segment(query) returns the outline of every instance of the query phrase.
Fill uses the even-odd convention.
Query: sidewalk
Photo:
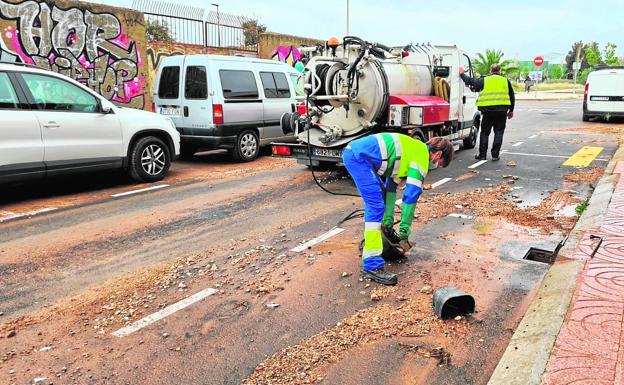
[[[539,101],[569,100],[582,99],[583,97],[583,92],[579,90],[575,93],[570,90],[555,90],[551,91],[540,91],[520,92],[515,92],[515,96],[516,100]]]
[[[487,385],[624,385],[624,146],[615,154],[593,194],[586,212],[582,215],[555,264],[550,268]],[[591,235],[602,237],[603,241],[598,249],[599,240]]]

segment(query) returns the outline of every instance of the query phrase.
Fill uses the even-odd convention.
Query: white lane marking
[[[160,185],[146,188],[142,189],[134,190],[126,192],[111,195],[111,197],[120,197],[134,194],[163,188],[170,186],[167,184],[162,184],[164,185]]]
[[[308,241],[303,244],[296,247],[290,250],[292,252],[296,252],[298,253],[303,251],[312,246],[322,242],[334,236],[339,234],[345,230],[344,228],[336,227],[329,231],[315,238]]]
[[[564,156],[550,155],[540,154],[522,153],[512,152],[505,150],[504,150],[500,152],[503,153],[513,155],[527,156],[540,157],[554,158],[567,159],[571,157],[569,156]],[[608,159],[601,158],[597,158],[593,160],[596,161],[600,161],[607,162],[610,160]]]
[[[470,169],[473,169],[480,166],[481,165],[487,162],[487,160],[481,160],[467,167]]]
[[[456,213],[452,213],[448,215],[448,217],[452,217],[464,219],[472,219],[473,217],[473,216],[462,214]]]
[[[533,139],[537,137],[539,135],[535,134],[533,135],[532,135],[527,138],[532,139]]]
[[[189,306],[201,300],[218,292],[218,289],[208,288],[169,306],[161,310],[131,324],[112,333],[115,337],[124,337],[129,335],[176,312]]]
[[[58,209],[54,207],[50,208],[45,208],[18,214],[16,213],[11,212],[7,212],[9,215],[2,217],[0,217],[0,222],[6,221],[12,219],[34,216],[35,215],[53,211]]]
[[[521,145],[525,142],[518,142],[514,144],[513,143],[512,147],[516,147]]]
[[[441,186],[443,184],[448,182],[452,180],[452,178],[445,178],[443,179],[438,181],[432,184],[431,187],[432,189]]]

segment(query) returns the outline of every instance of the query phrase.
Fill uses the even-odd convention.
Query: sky
[[[504,59],[530,60],[539,55],[548,61],[562,62],[574,41],[598,41],[602,50],[608,41],[617,44],[617,56],[624,56],[624,0],[509,0],[505,1],[475,0],[422,1],[418,0],[316,0],[307,2],[300,0],[184,0],[182,4],[204,8],[209,12],[217,9],[210,4],[217,3],[221,13],[227,13],[259,19],[269,31],[325,40],[332,36],[343,37],[346,33],[346,9],[349,2],[349,34],[388,45],[403,45],[408,43],[429,42],[433,44],[454,44],[472,54],[489,49],[501,49],[505,54]],[[90,0],[94,2],[132,8],[133,0]]]

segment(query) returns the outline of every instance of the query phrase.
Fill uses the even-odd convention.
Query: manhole
[[[523,259],[530,260],[543,263],[552,264],[556,257],[553,251],[550,251],[542,249],[531,247],[525,255]]]
[[[523,259],[528,260],[544,263],[550,264],[554,263],[559,252],[569,237],[567,236],[558,243],[554,251],[551,251],[533,247],[529,248]]]

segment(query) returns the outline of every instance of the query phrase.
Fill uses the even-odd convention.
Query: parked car
[[[599,69],[589,74],[586,82],[584,95],[582,120],[587,122],[590,118],[599,117],[608,120],[612,117],[624,117],[624,67],[599,67]]]
[[[183,157],[190,157],[199,149],[228,149],[237,161],[251,161],[258,157],[260,147],[275,141],[295,141],[293,134],[285,136],[280,127],[280,118],[285,113],[294,111],[297,100],[303,98],[303,89],[297,86],[301,75],[292,67],[285,63],[246,57],[211,55],[181,55],[164,58],[159,65],[154,86],[154,110],[172,119],[181,135],[181,153]]]
[[[0,63],[0,182],[6,182],[50,176],[60,174],[116,168],[125,168],[136,181],[153,182],[163,179],[169,170],[171,160],[179,154],[179,135],[171,119],[149,112],[116,106],[84,85],[63,75],[31,66],[13,63]]]

